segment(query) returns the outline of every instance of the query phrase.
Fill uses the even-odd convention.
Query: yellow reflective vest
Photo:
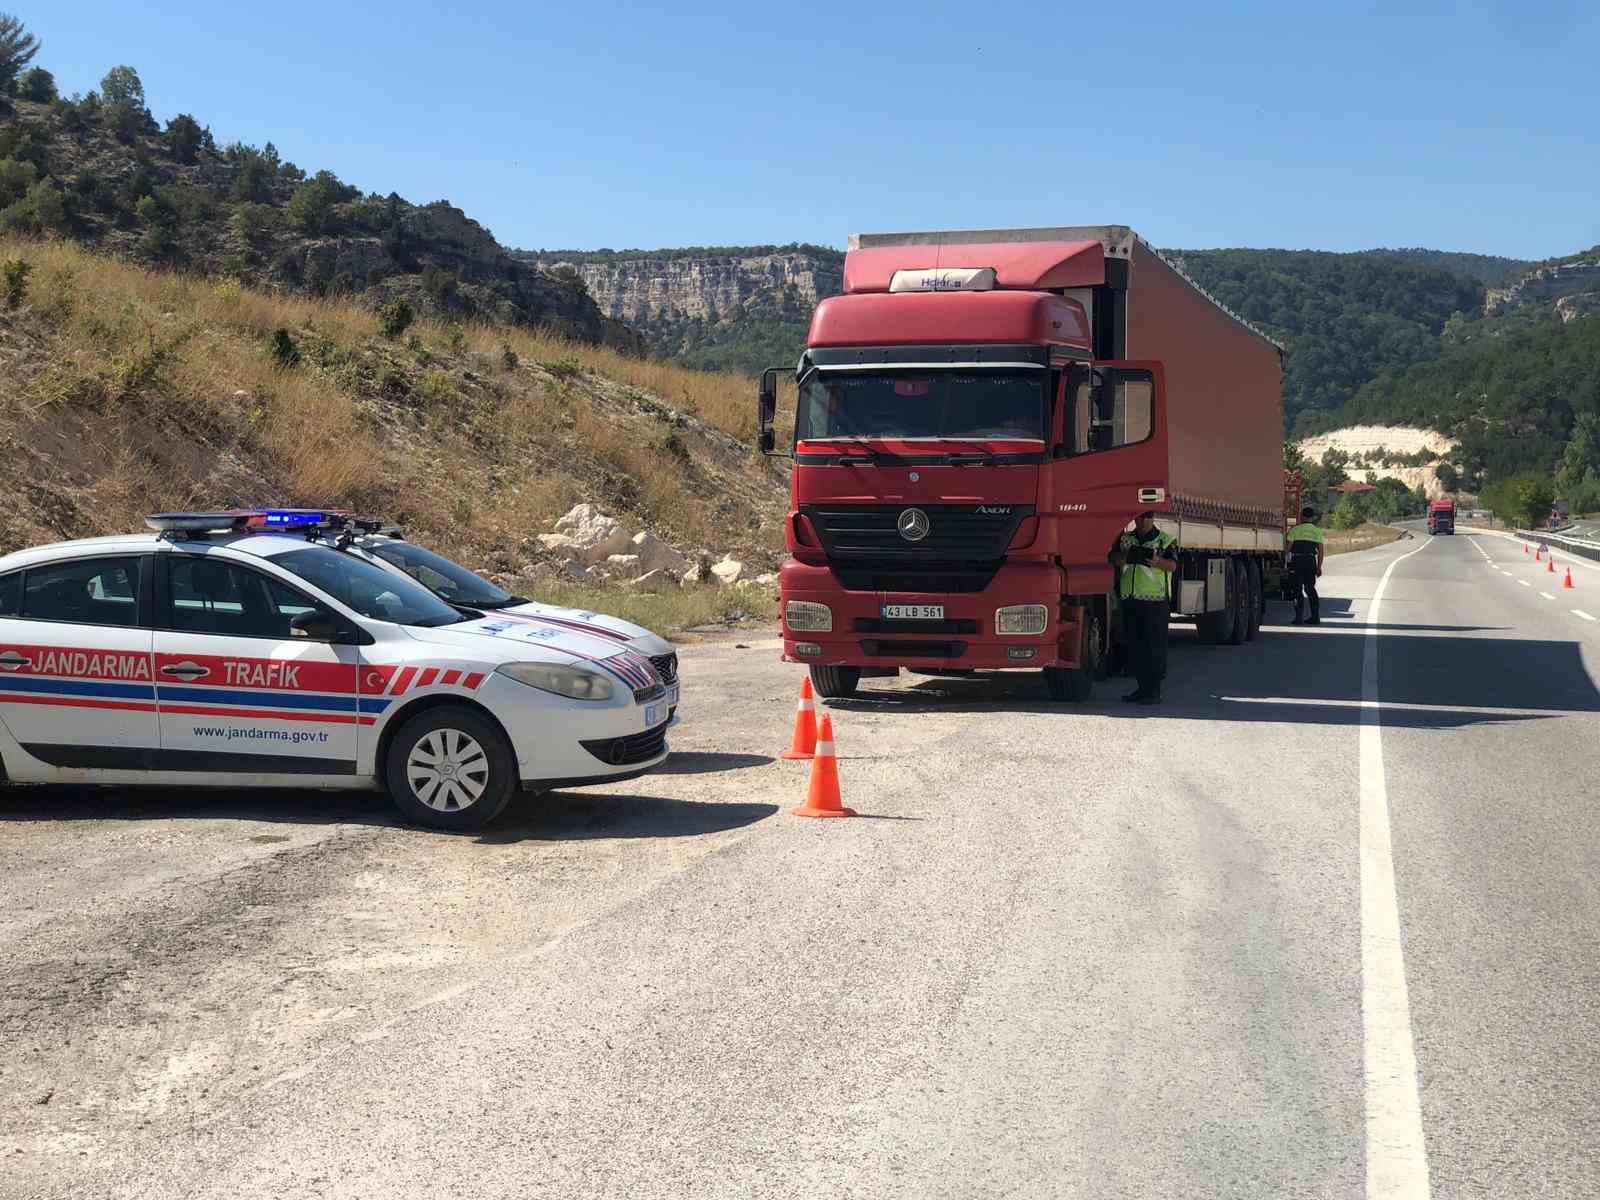
[[[1172,575],[1153,566],[1124,562],[1119,583],[1119,595],[1125,599],[1169,601]],[[1124,533],[1118,541],[1118,550],[1124,554],[1138,545],[1148,547],[1156,557],[1174,557],[1173,548],[1176,544],[1176,538],[1158,528],[1154,537],[1142,543],[1133,532]]]

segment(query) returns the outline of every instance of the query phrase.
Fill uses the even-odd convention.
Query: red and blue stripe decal
[[[458,666],[398,667],[229,656],[113,651],[85,648],[23,645],[0,648],[25,660],[0,674],[0,704],[22,704],[370,726],[395,703],[395,698],[415,687],[447,686],[475,691],[487,674]],[[181,677],[165,672],[163,668],[185,668]]]

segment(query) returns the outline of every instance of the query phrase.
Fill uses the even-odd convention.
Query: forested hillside
[[[1534,266],[1531,261],[1463,252],[1441,251],[1419,248],[1382,248],[1364,252],[1368,256],[1390,259],[1402,263],[1441,270],[1478,281],[1490,287],[1498,287],[1515,280]]]
[[[1378,375],[1403,369],[1437,355],[1443,326],[1453,313],[1482,310],[1485,294],[1484,284],[1437,269],[1368,255],[1299,251],[1234,249],[1197,251],[1167,251],[1199,284],[1233,310],[1271,333],[1286,344],[1285,411],[1290,427],[1305,426],[1308,415],[1337,408]]]
[[[365,194],[326,169],[310,172],[282,158],[272,145],[221,144],[201,120],[182,113],[160,128],[145,106],[143,85],[136,71],[123,65],[108,72],[99,89],[79,98],[59,97],[47,71],[32,70],[0,119],[0,232],[65,236],[151,265],[236,278],[322,297],[362,296],[371,307],[402,300],[414,311],[448,320],[483,319],[556,329],[568,336],[637,349],[637,338],[604,318],[574,273],[549,273],[512,258],[484,228],[444,201],[417,206],[396,195]]]
[[[1600,317],[1592,315],[1565,321],[1550,317],[1497,330],[1495,321],[1478,322],[1478,335],[1460,344],[1446,344],[1437,358],[1379,378],[1362,389],[1348,404],[1322,420],[1326,428],[1365,423],[1407,424],[1439,429],[1461,442],[1451,457],[1472,478],[1493,478],[1523,470],[1553,471],[1581,413],[1600,415]]]

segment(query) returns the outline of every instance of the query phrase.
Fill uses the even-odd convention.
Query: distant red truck
[[[1449,534],[1453,536],[1455,520],[1455,504],[1453,499],[1438,499],[1429,502],[1427,521],[1430,535]]]
[[[1236,644],[1255,635],[1281,567],[1285,533],[1281,346],[1225,309],[1125,226],[851,236],[842,294],[818,304],[800,365],[786,561],[779,572],[784,658],[808,665],[817,690],[826,697],[849,696],[863,677],[910,671],[938,676],[1004,669],[1040,669],[1055,699],[1085,699],[1118,647],[1115,579],[1107,556],[1136,513],[1152,508],[1181,548],[1171,614],[1196,620],[1203,641]],[[763,375],[758,411],[761,446],[773,453],[778,373]]]

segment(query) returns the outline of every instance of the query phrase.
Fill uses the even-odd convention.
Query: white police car
[[[449,603],[493,612],[497,619],[513,622],[532,621],[568,629],[621,644],[650,659],[668,692],[669,711],[676,716],[680,698],[677,655],[668,641],[641,626],[605,614],[542,603],[508,593],[490,581],[442,555],[406,540],[393,528],[381,528],[376,522],[351,522],[352,537],[339,543],[381,565],[409,575]]]
[[[415,582],[317,539],[321,514],[278,512],[159,515],[147,522],[159,532],[53,544],[0,557],[0,777],[12,782],[385,788],[406,817],[447,829],[475,829],[501,812],[518,788],[535,791],[632,778],[666,759],[667,691],[649,660],[615,641],[552,625],[522,624],[484,637],[490,618],[466,616]],[[276,527],[252,531],[252,519]]]

